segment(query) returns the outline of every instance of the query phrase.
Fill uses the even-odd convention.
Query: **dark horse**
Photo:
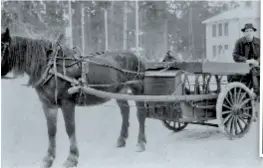
[[[78,163],[79,152],[75,132],[75,106],[83,106],[98,105],[109,101],[109,99],[100,98],[95,96],[82,93],[84,102],[80,103],[80,93],[76,93],[71,96],[68,91],[72,84],[62,79],[52,76],[42,85],[36,85],[40,79],[47,66],[51,54],[48,54],[52,46],[52,42],[47,40],[26,38],[17,36],[10,36],[8,27],[5,32],[1,34],[2,53],[1,58],[2,59],[1,68],[2,72],[1,77],[4,78],[11,70],[15,76],[26,74],[29,76],[29,86],[34,87],[39,98],[42,104],[42,107],[46,117],[49,141],[47,153],[43,160],[43,167],[51,167],[56,155],[56,142],[57,120],[58,108],[61,108],[65,123],[66,131],[68,135],[70,144],[69,155],[64,164],[65,167],[75,167]],[[127,52],[108,52],[104,54],[89,58],[89,60],[100,64],[90,62],[88,67],[87,80],[88,84],[116,84],[109,87],[97,87],[97,89],[115,93],[126,93],[127,87],[131,89],[133,94],[143,94],[143,89],[142,84],[122,85],[120,83],[133,80],[143,80],[143,75],[138,75],[138,73],[131,73],[120,71],[111,67],[116,67],[120,69],[124,69],[128,71],[145,73],[144,63],[139,60],[134,54]],[[77,79],[81,76],[81,70],[79,62],[74,59],[73,50],[62,46],[57,55],[61,58],[63,55],[65,59],[58,59],[56,64],[58,72],[63,73],[66,66],[66,76]],[[120,134],[117,140],[117,147],[124,147],[128,138],[129,116],[129,110],[128,102],[117,100],[117,103],[120,108],[122,119]],[[146,116],[143,102],[136,102],[137,110],[137,116],[139,124],[139,130],[137,142],[138,151],[145,150],[146,139],[145,134],[145,122]],[[57,90],[57,96],[54,94]]]

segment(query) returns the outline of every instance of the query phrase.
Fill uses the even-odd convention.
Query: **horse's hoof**
[[[126,142],[124,138],[120,138],[117,140],[117,144],[116,147],[125,147],[126,143]]]
[[[136,146],[136,152],[141,152],[145,151],[145,143],[143,142],[139,142]]]
[[[76,167],[78,163],[78,157],[73,155],[71,155],[71,157],[70,155],[64,164],[63,163],[64,168],[69,168]]]
[[[50,168],[53,164],[53,160],[54,162],[55,157],[51,156],[45,156],[47,157],[43,157],[45,158],[43,159],[41,168]]]

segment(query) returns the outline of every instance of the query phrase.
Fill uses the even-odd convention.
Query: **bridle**
[[[2,44],[4,48],[1,54],[1,59],[2,59],[6,51],[10,46],[10,42],[1,42],[1,46]]]

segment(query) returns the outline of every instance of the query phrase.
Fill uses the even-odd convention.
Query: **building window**
[[[218,48],[218,54],[220,55],[222,52],[222,47],[223,49],[222,45],[219,45]]]
[[[228,45],[224,45],[224,50],[228,50]]]
[[[216,57],[217,53],[216,55],[216,46],[213,46],[213,57]]]
[[[219,36],[222,36],[222,24],[219,24],[218,27],[219,32]]]
[[[225,23],[224,26],[224,30],[225,36],[228,36],[228,23]]]
[[[216,37],[216,25],[214,23],[212,33],[212,37]]]

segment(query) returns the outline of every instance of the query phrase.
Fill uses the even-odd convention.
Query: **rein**
[[[118,71],[123,73],[132,74],[138,75],[144,77],[144,73],[143,72],[139,72],[140,69],[138,67],[138,71],[132,71],[124,69],[119,68],[111,65],[99,63],[95,61],[93,61],[89,59],[88,60],[86,59],[92,56],[84,56],[86,57],[82,57],[75,59],[76,58],[71,58],[57,57],[57,59],[65,60],[69,60],[76,61],[71,64],[65,67],[70,67],[76,64],[83,62],[91,63],[101,66],[106,67],[117,70]]]

